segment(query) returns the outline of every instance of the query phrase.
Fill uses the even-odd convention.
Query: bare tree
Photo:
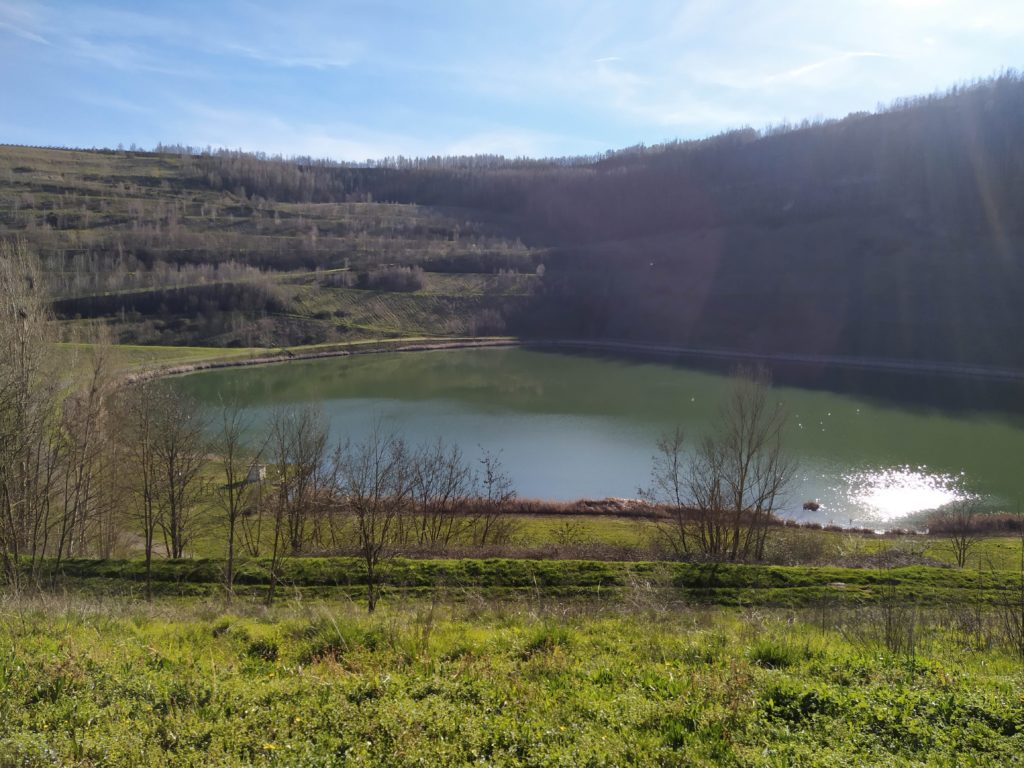
[[[251,557],[260,557],[264,551],[264,520],[269,501],[264,492],[264,484],[261,478],[257,477],[255,490],[238,520],[238,537],[240,545],[246,554]],[[251,480],[253,472],[259,473],[263,471],[256,467],[247,474],[247,480]]]
[[[691,547],[690,534],[691,517],[687,494],[688,490],[687,478],[688,468],[685,453],[685,437],[682,428],[677,426],[672,432],[659,438],[657,445],[658,453],[654,456],[651,476],[653,488],[641,490],[641,495],[667,507],[671,516],[668,523],[659,527],[665,539],[677,555],[688,553]]]
[[[314,407],[275,411],[271,419],[269,442],[276,473],[276,498],[283,513],[282,522],[284,526],[282,533],[293,556],[300,554],[306,545],[310,526],[315,528],[319,525],[315,514],[319,497],[330,481],[327,472],[328,448],[328,426],[323,413]]]
[[[676,511],[670,537],[682,551],[696,551],[708,557],[731,560],[761,559],[764,553],[768,527],[793,477],[795,466],[783,449],[785,410],[781,403],[772,399],[769,376],[765,371],[740,369],[736,374],[732,388],[721,410],[716,430],[699,443],[693,455],[684,461],[682,432],[678,431],[660,441],[652,473],[656,495]]]
[[[284,548],[285,526],[293,496],[291,487],[289,458],[292,450],[293,436],[291,431],[292,421],[286,411],[276,410],[272,416],[268,436],[268,455],[274,466],[275,476],[272,482],[273,491],[270,503],[273,513],[273,523],[271,547],[270,581],[265,601],[268,606],[273,602],[279,578],[280,557]],[[256,530],[255,535],[248,533],[249,537],[260,541],[260,531]],[[261,509],[258,521],[263,520]]]
[[[114,459],[110,437],[111,422],[108,411],[109,399],[113,389],[112,356],[109,344],[101,342],[92,346],[86,384],[63,401],[60,426],[62,510],[55,552],[57,563],[65,556],[85,556],[93,543],[99,544],[100,526],[112,515],[112,508],[117,502],[119,494],[111,492],[115,485],[112,481]]]
[[[478,496],[479,509],[475,520],[474,539],[478,545],[505,544],[509,542],[515,531],[517,523],[514,517],[508,513],[517,495],[511,479],[503,470],[499,456],[484,449],[480,459],[481,469]]]
[[[183,557],[195,534],[194,510],[202,495],[201,472],[206,463],[207,445],[205,436],[206,423],[201,414],[199,404],[168,386],[152,389],[151,405],[155,420],[154,458],[158,467],[160,512],[158,521],[163,535],[167,557],[178,559]]]
[[[701,515],[698,533],[709,546],[707,552],[733,560],[762,558],[769,524],[795,472],[795,466],[784,450],[783,441],[786,413],[784,406],[772,397],[769,375],[765,369],[742,369],[737,372],[732,390],[722,410],[719,433],[703,441],[694,462],[691,489]]]
[[[357,549],[366,566],[368,612],[374,612],[379,597],[385,564],[394,553],[401,516],[405,511],[410,494],[410,476],[408,451],[403,441],[394,435],[384,436],[378,427],[364,442],[350,446],[338,455],[337,466],[343,503],[354,527],[354,537]]]
[[[971,552],[983,537],[978,525],[978,518],[982,511],[981,501],[975,497],[964,497],[944,506],[931,515],[929,519],[930,532],[948,535],[948,543],[958,568],[964,568]]]
[[[235,554],[239,520],[248,507],[258,488],[258,462],[263,448],[246,451],[246,436],[251,424],[239,404],[222,404],[216,446],[223,483],[219,485],[217,496],[218,504],[223,513],[226,526],[226,555],[224,583],[228,601],[233,595],[235,568]]]
[[[326,497],[332,478],[327,466],[327,450],[328,428],[320,410],[313,406],[297,409],[275,410],[271,420],[268,437],[268,450],[275,472],[271,502],[273,513],[273,524],[270,573],[271,581],[267,596],[268,605],[273,599],[279,575],[280,558],[287,544],[292,554],[300,554],[307,541],[307,527],[312,516],[315,538],[320,541],[322,523],[319,512],[326,506]],[[249,537],[258,540],[260,535],[257,531]]]
[[[133,502],[129,514],[136,522],[142,535],[145,561],[145,591],[147,600],[152,598],[152,564],[154,541],[159,524],[158,471],[155,446],[157,429],[157,420],[150,405],[155,384],[146,382],[120,392],[117,402],[117,420],[119,431],[117,442],[121,459],[124,465],[122,475],[127,495]]]
[[[37,578],[37,568],[47,548],[47,539],[54,523],[52,503],[58,490],[59,447],[56,422],[62,391],[50,345],[52,333],[48,308],[36,259],[19,243],[0,242],[0,560],[6,580],[18,589],[23,569],[27,566],[30,578]]]
[[[142,382],[122,389],[117,393],[115,421],[118,429],[117,447],[111,451],[114,460],[122,464],[120,486],[132,502],[129,513],[141,532],[146,563],[147,596],[151,595],[152,562],[158,534],[162,534],[166,556],[174,558],[183,557],[196,532],[194,511],[201,494],[201,473],[206,464],[205,426],[198,411],[198,405],[162,382]]]
[[[422,446],[412,458],[410,484],[410,508],[402,538],[431,549],[445,549],[452,543],[459,540],[473,528],[475,519],[470,510],[470,502],[474,495],[474,473],[457,445],[446,446],[440,439],[433,443]]]

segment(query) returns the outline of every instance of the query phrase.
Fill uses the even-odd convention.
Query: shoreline
[[[484,339],[420,340],[415,339],[395,340],[392,344],[385,340],[359,343],[317,350],[313,349],[291,351],[287,348],[281,353],[245,358],[217,359],[167,366],[158,366],[127,374],[124,378],[124,383],[134,383],[173,376],[178,376],[210,370],[239,367],[246,367],[370,354],[405,352],[436,351],[481,348],[519,347],[524,345],[519,339],[485,338]]]
[[[131,383],[216,369],[285,363],[298,360],[312,360],[370,354],[409,352],[446,351],[464,349],[515,348],[612,353],[667,360],[687,358],[775,363],[922,375],[932,375],[1009,382],[1024,382],[1024,370],[989,366],[897,359],[817,355],[794,353],[762,353],[723,349],[707,349],[609,340],[543,339],[523,339],[511,337],[475,338],[382,340],[333,345],[321,349],[311,348],[292,350],[284,347],[282,352],[247,358],[216,359],[149,369],[128,374],[125,378],[126,383]]]
[[[1024,370],[991,366],[889,358],[863,358],[835,355],[819,355],[799,353],[764,353],[739,350],[699,348],[609,340],[531,340],[522,342],[524,346],[631,354],[637,354],[661,359],[694,358],[776,363],[915,374],[935,374],[943,376],[972,378],[999,381],[1024,381]]]

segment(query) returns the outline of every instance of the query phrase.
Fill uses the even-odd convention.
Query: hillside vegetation
[[[727,133],[707,140],[635,147],[594,157],[515,161],[497,157],[390,159],[361,166],[164,146],[156,152],[0,148],[0,236],[22,238],[46,260],[57,309],[69,326],[111,324],[122,341],[213,345],[270,346],[416,334],[487,334],[636,340],[756,351],[919,359],[1023,367],[1024,296],[1024,79],[1009,73],[984,82],[833,121]]]
[[[492,234],[458,217],[421,206],[371,203],[319,204],[275,202],[237,188],[228,191],[197,168],[194,157],[165,153],[93,152],[1,147],[0,152],[0,237],[19,238],[42,256],[57,316],[66,321],[70,338],[88,335],[80,325],[111,324],[122,342],[230,346],[276,346],[410,335],[483,335],[505,329],[504,314],[514,314],[537,282],[531,252],[519,242]],[[482,264],[481,274],[450,272],[461,261]]]

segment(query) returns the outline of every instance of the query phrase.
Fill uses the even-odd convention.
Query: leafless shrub
[[[982,505],[977,497],[966,497],[955,501],[935,511],[928,519],[929,532],[947,535],[947,547],[952,551],[957,567],[964,568],[970,554],[984,535],[977,522],[982,514]]]
[[[423,270],[418,266],[411,267],[391,266],[360,273],[356,280],[355,286],[360,289],[399,292],[413,292],[421,289],[424,285]]]
[[[476,524],[474,530],[474,541],[481,546],[510,544],[519,524],[511,512],[516,499],[516,493],[510,477],[504,472],[498,455],[484,450],[480,462],[478,502],[480,506],[476,516]]]
[[[836,544],[834,534],[812,531],[802,531],[795,535],[778,534],[767,542],[763,559],[769,563],[784,565],[817,565],[834,561],[836,552]]]
[[[1020,548],[1019,581],[1010,591],[1006,599],[997,606],[1001,621],[1005,642],[1017,655],[1024,659],[1024,524],[1019,527],[1021,533],[1019,538]],[[1021,517],[1019,509],[1016,516]]]

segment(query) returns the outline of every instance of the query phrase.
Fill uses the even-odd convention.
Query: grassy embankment
[[[5,600],[0,610],[0,766],[471,765],[545,766],[750,765],[1020,765],[1024,760],[1024,674],[1019,660],[991,640],[992,623],[973,626],[968,615],[939,609],[899,615],[901,634],[887,633],[892,608],[800,612],[685,608],[669,595],[637,586],[617,605],[541,600],[444,604],[415,601],[389,606],[372,618],[348,602],[295,602],[269,610],[191,601],[158,602],[150,607],[122,601]]]
[[[657,521],[606,515],[556,514],[513,514],[513,534],[507,544],[489,547],[482,553],[469,541],[455,540],[449,550],[459,556],[633,561],[672,558]],[[881,567],[892,565],[932,564],[954,566],[954,550],[948,537],[935,535],[887,535],[839,532],[786,526],[771,529],[766,552],[767,562],[779,565]],[[1017,535],[981,537],[969,550],[966,566],[979,571],[1012,571],[1020,568],[1022,543]],[[187,555],[198,558],[218,558],[225,554],[226,530],[222,511],[210,499],[203,503],[197,519],[197,533]],[[267,553],[272,545],[272,526],[266,521],[262,533],[261,550]],[[117,551],[120,557],[138,557],[141,552],[127,543]],[[161,556],[158,542],[156,555]]]
[[[676,599],[710,604],[800,606],[822,601],[871,602],[889,596],[922,604],[958,604],[1003,602],[1020,590],[1020,573],[1012,570],[951,569],[932,566],[889,568],[848,568],[832,566],[785,566],[718,563],[697,564],[668,561],[615,561],[509,558],[410,559],[396,558],[380,566],[380,575],[390,596],[485,594],[489,595],[528,594],[612,599],[644,582],[670,591]],[[146,569],[141,559],[126,560],[87,560],[45,561],[40,581],[62,589],[121,596],[141,594]],[[303,557],[283,559],[277,575],[285,594],[362,597],[367,576],[363,562],[354,557]],[[153,567],[154,592],[168,596],[215,596],[222,592],[223,560],[216,558],[185,560],[156,560]],[[235,580],[239,593],[255,598],[263,596],[270,582],[269,560],[251,558],[240,561]]]

